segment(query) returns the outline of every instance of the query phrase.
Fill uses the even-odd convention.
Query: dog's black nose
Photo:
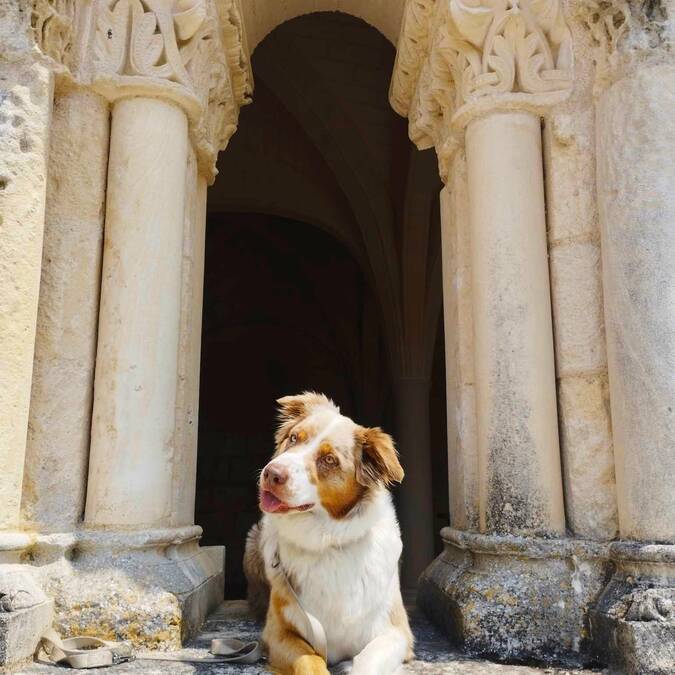
[[[286,483],[288,479],[288,472],[285,468],[271,464],[270,464],[263,470],[263,477],[264,483],[268,486],[280,486]]]

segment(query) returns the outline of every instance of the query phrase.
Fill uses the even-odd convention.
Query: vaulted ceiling
[[[401,18],[388,2],[353,2],[364,15],[381,8],[380,32],[364,21],[340,12],[323,12],[304,15],[282,23],[281,14],[269,15],[258,10],[265,3],[249,2],[243,5],[251,45],[257,45],[252,56],[255,90],[252,103],[241,111],[239,128],[218,161],[219,176],[209,193],[209,212],[257,212],[294,218],[321,227],[347,246],[361,266],[374,289],[387,330],[391,366],[399,376],[426,375],[431,365],[430,335],[435,337],[441,304],[440,261],[440,235],[437,203],[440,186],[434,153],[417,151],[407,138],[407,123],[390,108],[387,94],[396,51],[392,44]],[[286,19],[308,3],[283,2]]]

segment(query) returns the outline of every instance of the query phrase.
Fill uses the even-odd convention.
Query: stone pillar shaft
[[[109,131],[109,104],[103,97],[78,89],[72,89],[55,98],[52,124],[40,297],[39,302],[22,510],[24,523],[42,531],[72,530],[83,516],[89,450],[98,313]]]
[[[497,112],[469,123],[466,138],[473,283],[480,526],[483,532],[524,535],[563,533],[565,526],[560,465],[546,231],[540,119],[529,112]]]
[[[176,457],[173,480],[174,499],[172,525],[189,525],[194,524],[196,489],[200,368],[205,248],[207,184],[205,178],[198,173],[194,153],[190,152],[187,175],[187,186],[183,251],[183,266],[180,341],[178,365],[178,382],[176,420]]]
[[[473,339],[473,316],[471,296],[471,279],[470,238],[466,181],[466,162],[463,153],[457,153],[453,161],[450,186],[440,192],[440,203],[443,279],[443,306],[445,326],[447,420],[448,436],[448,471],[450,522],[455,529],[476,530],[478,526],[478,488]]]
[[[139,97],[117,100],[112,115],[106,222],[88,490],[85,520],[90,526],[132,526],[169,524],[172,506],[172,477],[180,316],[186,166],[188,154],[187,121],[184,111],[162,100]]]
[[[0,80],[2,84],[0,103],[0,529],[17,529],[19,522],[32,374],[43,238],[49,132],[53,91],[53,76],[46,68],[28,58],[11,63],[0,63]]]
[[[598,198],[601,229],[606,329],[608,346],[609,377],[616,469],[620,535],[627,539],[675,543],[675,315],[675,118],[675,65],[663,65],[639,70],[633,77],[622,79],[602,94],[597,107]]]

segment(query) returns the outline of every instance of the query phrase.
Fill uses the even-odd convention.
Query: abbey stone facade
[[[408,545],[411,569],[419,578],[418,603],[468,651],[501,659],[612,664],[620,673],[675,673],[675,19],[674,0],[27,0],[0,1],[0,669],[29,660],[43,630],[53,623],[62,633],[124,638],[148,647],[174,648],[223,597],[223,549],[198,545],[202,530],[194,520],[201,316],[207,188],[215,179],[215,162],[237,130],[240,107],[255,100],[250,58],[259,41],[285,21],[309,12],[338,11],[364,19],[397,47],[389,98],[395,111],[408,119],[409,137],[419,149],[435,148],[443,188],[440,193],[446,369],[450,524],[439,533],[445,550],[433,562],[425,546]],[[424,510],[424,458],[405,466],[411,481],[400,515],[407,542]]]

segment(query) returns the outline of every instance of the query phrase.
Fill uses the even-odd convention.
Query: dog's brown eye
[[[297,441],[298,437],[296,433],[292,433],[289,438],[290,444],[294,445]]]
[[[328,466],[336,466],[337,464],[337,459],[334,455],[330,454],[328,454],[323,456],[323,462]]]

